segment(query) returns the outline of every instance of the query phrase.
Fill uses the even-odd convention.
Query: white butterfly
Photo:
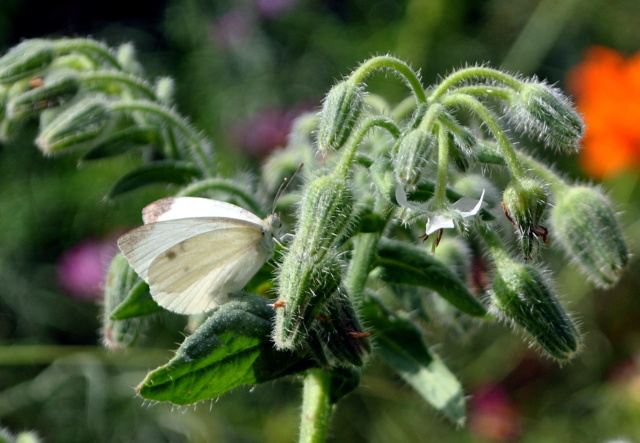
[[[275,239],[279,237],[281,225],[279,217],[273,214],[263,220],[247,210],[225,202],[195,197],[169,197],[154,202],[143,209],[143,225],[121,236],[118,241],[118,246],[139,276],[149,284],[152,297],[162,307],[181,314],[197,314],[210,311],[224,301],[228,294],[242,289],[250,279],[273,254]]]

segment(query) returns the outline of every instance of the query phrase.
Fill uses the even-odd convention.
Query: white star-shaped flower
[[[463,219],[471,217],[475,215],[480,211],[483,201],[485,190],[483,189],[480,199],[476,202],[473,198],[464,197],[455,202],[451,207],[450,210],[436,215],[428,219],[426,224],[425,233],[427,236],[441,229],[449,229],[455,227],[454,219],[459,218]]]

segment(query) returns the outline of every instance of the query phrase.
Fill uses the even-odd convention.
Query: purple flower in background
[[[103,240],[89,238],[82,241],[63,253],[57,264],[57,275],[58,283],[64,291],[75,298],[86,300],[97,300],[101,298],[103,293],[103,286],[105,274],[110,262],[117,250],[114,238]]]
[[[521,435],[521,420],[519,412],[506,391],[504,387],[498,384],[489,384],[477,388],[472,398],[470,405],[469,420],[468,424],[470,431],[488,441],[501,443],[514,441]]]
[[[250,31],[250,27],[252,26],[251,19],[248,14],[238,9],[234,9],[227,12],[215,20],[210,27],[209,35],[213,42],[223,51],[230,51],[239,46],[247,37]]]
[[[291,130],[293,121],[309,106],[298,106],[293,109],[268,108],[261,111],[237,127],[234,132],[234,138],[237,144],[241,147],[243,151],[257,158],[263,158],[276,148],[286,146],[287,142],[287,138]]]
[[[262,15],[268,18],[274,18],[288,11],[292,7],[296,0],[256,0],[256,2],[258,9]]]

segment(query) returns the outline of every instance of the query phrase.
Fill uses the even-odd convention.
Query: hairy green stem
[[[459,83],[471,80],[475,77],[478,77],[498,82],[517,90],[521,87],[522,83],[514,77],[499,70],[483,67],[473,67],[462,69],[453,73],[444,79],[440,84],[433,92],[428,99],[429,104],[437,101],[451,89]]]
[[[215,175],[215,167],[209,145],[206,141],[199,137],[193,129],[179,116],[164,106],[151,102],[143,100],[123,100],[111,103],[111,109],[116,111],[120,110],[125,111],[141,111],[155,114],[163,118],[181,132],[193,146],[190,146],[193,152],[188,150],[182,154],[187,158],[195,157],[195,161],[198,166],[206,175],[210,177]]]
[[[449,150],[449,140],[448,133],[441,125],[438,129],[438,148],[437,173],[433,201],[431,208],[437,210],[446,206],[446,195],[448,170]]]
[[[394,138],[398,138],[400,135],[400,131],[397,125],[392,121],[384,117],[374,117],[376,118],[371,118],[362,123],[352,135],[348,139],[343,149],[343,153],[341,158],[335,169],[335,173],[341,176],[346,177],[353,162],[357,154],[357,150],[359,145],[370,130],[375,127],[379,127],[387,130]]]
[[[64,53],[79,52],[83,53],[91,58],[97,55],[98,56],[119,70],[123,70],[123,67],[108,47],[96,41],[82,38],[75,39],[64,39],[56,40],[52,42],[56,51],[60,53]]]
[[[527,168],[531,169],[535,174],[543,179],[548,186],[549,184],[554,194],[559,194],[569,189],[569,185],[559,176],[548,167],[542,163],[536,160],[532,157],[519,151],[518,155],[519,159],[525,164]]]
[[[94,71],[92,72],[82,73],[79,75],[79,79],[86,82],[93,83],[118,82],[130,87],[143,94],[149,99],[154,101],[158,100],[155,93],[151,87],[143,80],[130,74],[114,71]]]
[[[519,180],[525,177],[525,170],[518,160],[516,152],[504,131],[491,111],[477,99],[467,94],[454,94],[444,97],[441,103],[445,106],[461,106],[465,107],[477,115],[489,129],[495,138],[507,164],[510,173],[514,179]]]
[[[329,392],[330,386],[330,374],[320,369],[309,369],[305,375],[303,387],[303,397],[299,443],[324,443],[328,432],[333,406],[330,402]]]
[[[406,79],[415,96],[416,100],[420,103],[426,103],[426,97],[423,86],[414,71],[404,62],[396,58],[389,56],[377,56],[368,60],[361,65],[350,75],[349,80],[356,84],[360,84],[364,82],[367,76],[374,71],[378,69],[389,68],[394,69]]]

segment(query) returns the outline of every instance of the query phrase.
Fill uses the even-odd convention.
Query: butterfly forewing
[[[236,227],[229,226],[225,229],[211,231],[194,236],[176,245],[162,253],[151,263],[148,273],[152,295],[158,304],[172,311],[185,314],[201,313],[211,310],[224,300],[229,293],[242,289],[268,258],[271,252],[262,246],[263,231],[239,221]]]

